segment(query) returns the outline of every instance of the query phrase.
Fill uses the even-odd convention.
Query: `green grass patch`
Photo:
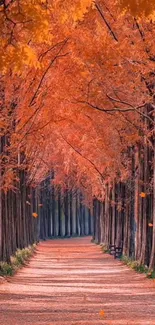
[[[148,271],[148,267],[139,263],[138,261],[132,259],[127,257],[128,256],[122,256],[121,259],[123,262],[125,264],[131,268],[139,273],[147,273]]]
[[[128,256],[122,256],[121,259],[121,261],[132,269],[139,273],[147,274],[145,275],[149,278],[155,279],[155,270],[149,270],[148,266],[141,264],[137,261],[127,257]]]
[[[26,264],[26,263],[33,255],[36,249],[36,244],[33,244],[33,245],[26,248],[20,249],[22,250],[18,249],[15,254],[15,255],[10,257],[10,263],[4,262],[0,262],[0,276],[10,276],[14,275],[17,270]]]
[[[11,276],[15,273],[14,272],[12,265],[7,263],[8,262],[0,262],[0,276]]]
[[[151,279],[155,279],[155,270],[150,270],[149,272],[148,270],[147,277]]]
[[[103,244],[102,243],[101,248],[102,252],[105,253],[109,254],[110,252],[110,251],[107,245]]]

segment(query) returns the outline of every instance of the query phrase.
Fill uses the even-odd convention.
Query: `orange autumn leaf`
[[[35,218],[39,217],[37,216],[39,215],[35,212],[31,214],[33,215],[32,216]]]
[[[140,193],[140,197],[145,198],[146,197],[146,193],[142,192]]]
[[[129,12],[135,17],[139,17],[137,18],[143,17],[154,18],[155,7],[155,3],[154,0],[150,0],[148,5],[147,1],[140,0],[136,1],[126,0],[122,0],[118,2],[118,3],[125,14],[125,12]]]
[[[6,42],[14,37],[7,34],[11,25],[4,16],[6,28],[0,28],[7,35],[4,42],[2,32],[2,50],[9,49],[4,54],[6,70],[10,67],[21,69],[22,76],[12,75],[10,79],[6,73],[7,91],[6,100],[9,111],[12,99],[18,95],[18,105],[13,109],[18,121],[16,130],[10,128],[10,139],[9,158],[4,158],[10,171],[9,161],[13,162],[16,171],[16,153],[20,154],[19,146],[24,149],[29,180],[39,184],[44,179],[48,169],[55,168],[54,185],[65,187],[67,178],[67,187],[72,188],[73,184],[82,190],[88,203],[94,197],[104,200],[105,192],[101,180],[105,173],[105,183],[117,177],[119,171],[122,180],[129,176],[122,160],[122,154],[140,140],[138,129],[140,121],[137,116],[137,129],[133,128],[130,129],[124,119],[120,119],[117,114],[112,114],[110,120],[108,114],[100,114],[95,107],[90,109],[81,103],[72,105],[72,97],[84,99],[82,90],[90,86],[91,97],[90,104],[96,99],[98,107],[103,105],[109,109],[109,104],[117,99],[111,90],[107,97],[107,89],[122,89],[122,110],[124,101],[136,106],[149,100],[143,91],[144,83],[137,75],[148,75],[152,68],[151,60],[147,60],[151,65],[137,63],[145,61],[146,50],[139,38],[139,31],[136,26],[133,34],[133,27],[123,15],[118,16],[118,4],[107,1],[107,14],[104,1],[100,1],[100,11],[105,10],[105,15],[114,17],[114,34],[107,37],[107,30],[103,28],[100,17],[96,18],[96,10],[92,10],[93,0],[64,1],[64,6],[60,6],[61,1],[50,2],[49,9],[47,0],[35,0],[37,9],[30,4],[27,8],[26,0],[22,0],[24,6],[22,12],[26,17],[26,21],[33,16],[34,20],[20,27],[23,31],[19,34],[18,25],[24,17],[16,17],[16,25],[13,31],[17,37],[19,47],[16,52]],[[58,39],[68,39],[71,33],[75,43],[62,42],[62,51],[67,50],[67,56],[62,62],[55,66],[54,71],[48,68],[51,63],[51,55],[55,55],[50,45],[57,43]],[[144,24],[144,31],[147,41],[150,45],[150,54],[154,49],[154,43],[152,39],[153,27],[151,23],[148,29]],[[34,116],[32,110],[27,108],[34,105],[34,101],[36,109],[42,107],[27,134],[27,128]],[[9,13],[9,18],[14,18],[18,1],[13,1],[7,9]],[[123,42],[113,51],[114,42],[121,29]],[[8,128],[8,115],[5,108],[2,123],[2,128]],[[41,66],[37,67],[34,53],[39,54]],[[134,125],[135,117],[133,113],[128,117],[130,125]],[[46,70],[48,73],[42,85],[42,77]],[[117,211],[122,212],[122,204],[118,203]],[[48,29],[52,34],[52,44],[50,43]],[[49,14],[47,12],[40,2],[46,4]],[[98,64],[104,58],[104,68]],[[39,89],[32,95],[32,80],[34,89]],[[39,154],[45,150],[44,159]],[[132,51],[127,47],[134,43]],[[75,75],[76,83],[72,81],[72,75]],[[26,41],[31,38],[32,46]],[[51,20],[54,11],[56,19]],[[112,205],[117,205],[114,197]],[[23,55],[18,57],[22,48]],[[17,95],[15,89],[21,89]],[[78,20],[84,22],[79,24],[77,29]],[[124,4],[132,1],[124,0]],[[58,34],[55,38],[55,30]],[[41,83],[38,88],[39,79]],[[124,62],[129,62],[125,66]],[[35,76],[37,69],[37,79]],[[56,135],[60,134],[60,138]]]
[[[100,314],[100,317],[104,317],[105,315],[105,313],[102,309],[99,314]]]
[[[153,224],[152,223],[148,223],[149,228],[150,227],[153,227]]]

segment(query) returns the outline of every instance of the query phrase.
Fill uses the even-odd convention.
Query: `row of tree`
[[[3,200],[2,227],[8,228],[9,217],[16,209],[16,201],[21,185],[20,177],[26,178],[20,206],[18,213],[26,226],[25,213],[28,203],[24,203],[27,198],[25,192],[39,188],[50,173],[54,169],[54,179],[52,184],[59,188],[58,201],[60,206],[62,192],[79,188],[89,206],[95,198],[104,204],[107,216],[108,203],[107,199],[114,187],[113,205],[118,205],[117,229],[123,236],[124,218],[130,216],[131,226],[127,222],[130,241],[135,257],[144,261],[141,251],[144,252],[148,238],[147,227],[147,219],[153,226],[151,231],[155,232],[154,212],[154,187],[153,183],[154,157],[153,146],[155,98],[155,76],[154,72],[155,56],[154,36],[155,32],[154,16],[155,8],[153,0],[148,3],[143,0],[108,0],[59,0],[35,1],[1,0],[0,5],[0,115],[0,135],[2,142],[0,153],[0,188]],[[50,218],[52,201],[44,202],[41,210],[47,222],[40,215],[42,237],[46,237],[47,231],[53,232],[53,222]],[[65,232],[61,222],[61,210],[56,204],[54,210],[58,221],[54,233],[58,235]],[[16,229],[22,227],[20,220],[18,225],[13,221],[13,232],[12,240],[20,244]],[[65,233],[68,227],[69,213],[66,213]],[[153,237],[149,244],[149,250],[155,246]],[[36,218],[37,211],[31,211]],[[66,194],[65,200],[71,201]],[[105,236],[110,232],[106,229]],[[113,222],[113,237],[115,227]],[[21,234],[25,237],[23,228]],[[132,211],[128,211],[127,205]],[[109,212],[107,219],[111,217]]]
[[[147,265],[150,269],[154,269],[155,265],[155,145],[153,136],[152,135],[148,144],[145,135],[142,142],[133,147],[129,148],[126,159],[130,159],[130,177],[125,181],[107,183],[105,194],[105,201],[102,203],[96,200],[94,203],[94,212],[95,224],[94,239],[99,243],[103,243],[108,247],[111,245],[122,246],[123,250],[123,254],[137,260],[141,264]],[[144,117],[143,123],[148,124],[151,133],[153,126]],[[145,114],[147,111],[153,113],[149,106],[145,110]]]
[[[0,260],[10,262],[10,256],[14,254],[17,249],[21,249],[27,247],[32,244],[38,241],[38,220],[32,216],[32,213],[36,211],[37,202],[36,195],[36,191],[26,186],[25,172],[20,170],[19,175],[20,180],[16,185],[16,191],[10,190],[6,193],[0,190]]]
[[[89,208],[84,205],[82,201],[83,199],[81,192],[78,190],[70,190],[62,191],[60,187],[56,188],[51,185],[50,176],[43,182],[42,182],[39,188],[39,192],[41,204],[40,219],[39,218],[40,228],[40,238],[43,239],[55,237],[63,237],[78,236],[91,235],[93,232],[93,228],[94,224],[92,215]]]
[[[33,188],[27,185],[26,180],[27,176],[25,172],[20,170],[18,183],[16,183],[16,191],[10,190],[5,194],[4,191],[0,191],[0,261],[10,261],[10,256],[14,254],[16,250],[24,248],[43,239],[43,240],[55,237],[67,237],[74,236],[89,235],[93,233],[93,220],[89,209],[82,204],[82,194],[78,191],[67,191],[63,194],[60,188],[55,188],[51,184],[50,176],[36,188]]]

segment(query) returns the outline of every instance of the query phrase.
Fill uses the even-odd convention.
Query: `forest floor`
[[[29,265],[19,271],[13,278],[9,278],[7,282],[0,284],[0,325],[95,325],[104,324],[108,325],[145,324],[155,324],[155,282],[146,278],[145,275],[138,274],[111,256],[102,253],[101,248],[90,242],[91,237],[59,240],[53,240],[45,242],[41,242],[38,246],[36,255],[31,260]]]

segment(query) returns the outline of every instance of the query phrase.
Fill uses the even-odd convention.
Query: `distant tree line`
[[[19,171],[19,179],[16,185],[16,190],[10,190],[6,193],[3,191],[0,192],[0,260],[10,262],[10,256],[14,254],[17,249],[21,249],[42,239],[44,240],[49,238],[58,237],[64,237],[90,235],[93,231],[93,220],[89,209],[82,204],[82,194],[78,191],[67,191],[64,195],[59,188],[55,189],[50,183],[51,179],[48,178],[40,184],[40,186],[33,188],[27,185],[27,177],[25,171]]]

